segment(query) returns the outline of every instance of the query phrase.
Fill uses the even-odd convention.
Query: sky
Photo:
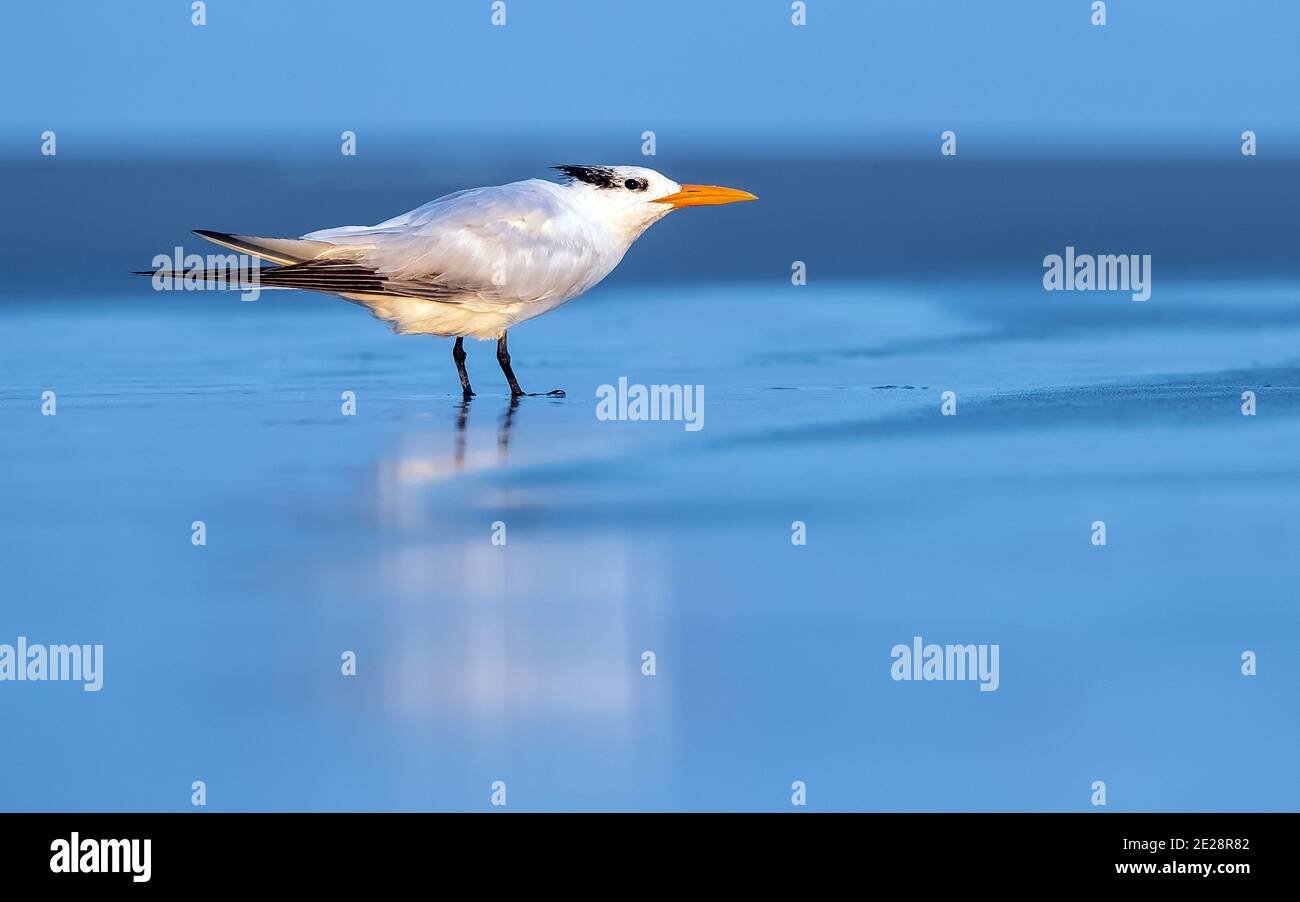
[[[2,147],[26,147],[41,129],[54,129],[73,145],[159,149],[229,145],[255,149],[284,132],[389,131],[452,143],[466,133],[551,134],[595,129],[626,132],[634,143],[648,129],[661,140],[723,145],[755,154],[773,145],[817,147],[833,136],[873,135],[883,143],[935,142],[941,129],[967,129],[968,147],[987,142],[1006,152],[1022,142],[1099,145],[1186,142],[1191,148],[1219,146],[1249,128],[1295,147],[1294,100],[1300,93],[1294,41],[1300,30],[1300,4],[1244,0],[1111,0],[1104,28],[1090,25],[1090,0],[1003,0],[981,3],[947,0],[807,0],[807,25],[794,27],[789,0],[505,0],[506,25],[492,25],[492,0],[284,0],[208,0],[204,27],[193,26],[189,0],[144,0],[113,4],[74,0],[7,4],[0,67],[5,112]]]

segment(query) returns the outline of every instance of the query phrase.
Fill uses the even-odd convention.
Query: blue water
[[[515,368],[527,390],[567,389],[567,399],[527,398],[512,409],[489,344],[468,345],[477,398],[462,406],[446,340],[393,336],[354,306],[311,294],[268,294],[255,304],[212,293],[14,299],[5,308],[0,344],[0,641],[103,643],[105,688],[94,694],[68,683],[0,683],[0,808],[189,810],[192,781],[206,781],[209,810],[489,810],[490,783],[506,781],[509,809],[790,809],[791,782],[805,780],[812,810],[1090,810],[1091,782],[1105,780],[1109,810],[1293,810],[1300,805],[1296,576],[1300,419],[1300,285],[1289,281],[1160,281],[1146,305],[1108,294],[1045,294],[1032,266],[1023,280],[686,284],[666,288],[611,282],[511,335]],[[935,643],[998,643],[1001,684],[892,681],[890,649],[918,634]],[[706,426],[597,420],[595,389],[618,380],[704,385]],[[1241,416],[1242,391],[1258,392],[1258,416]],[[957,393],[957,417],[940,416],[941,392]],[[1242,651],[1258,654],[1258,676],[1240,674]],[[40,415],[44,390],[58,393],[57,416]],[[1107,522],[1107,546],[1090,543],[1092,521]],[[356,392],[357,416],[340,415],[342,392]],[[190,544],[194,520],[207,523],[207,546]],[[339,673],[345,650],[357,653],[357,676]],[[807,523],[807,546],[790,543],[794,520]],[[641,675],[643,651],[656,652],[657,675]],[[506,523],[507,545],[491,544],[494,521]]]

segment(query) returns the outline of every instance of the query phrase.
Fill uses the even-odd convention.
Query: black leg
[[[512,397],[517,397],[524,394],[518,383],[510,365],[511,360],[507,345],[507,333],[503,332],[498,341],[497,358],[503,372],[506,377],[511,389]]]
[[[455,342],[453,349],[452,355],[455,362],[462,386],[464,398],[469,398],[474,396],[465,366],[465,362],[467,355],[463,347],[463,337],[458,337]]]
[[[517,398],[525,394],[519,385],[510,365],[510,356],[507,345],[507,333],[503,332],[498,341],[497,358],[511,388],[512,397]],[[557,389],[547,393],[548,397],[565,397],[565,391]]]

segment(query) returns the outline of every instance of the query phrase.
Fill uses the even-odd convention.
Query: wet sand
[[[448,341],[394,336],[351,305],[293,292],[251,303],[209,293],[7,303],[0,335],[0,562],[5,598],[0,641],[103,643],[104,689],[92,694],[62,683],[0,685],[0,711],[13,738],[0,749],[0,799],[6,809],[188,809],[191,781],[206,780],[210,809],[486,809],[491,781],[506,780],[511,809],[787,809],[792,781],[806,780],[810,808],[886,810],[1088,810],[1092,781],[1105,780],[1111,810],[1294,810],[1300,801],[1295,547],[1300,543],[1300,312],[1294,283],[1160,282],[1147,304],[1116,294],[1048,295],[1035,283],[835,283],[629,288],[611,283],[510,335],[515,370],[528,391],[567,390],[567,398],[509,401],[490,344],[468,343],[476,399],[461,403]],[[920,634],[927,642],[1000,645],[1000,684],[892,681],[890,649]],[[624,376],[632,383],[704,385],[705,425],[597,420],[596,389]],[[1258,676],[1240,674],[1242,651],[1258,654]],[[40,415],[44,390],[57,392],[57,416]],[[1244,390],[1257,392],[1258,415],[1241,416]],[[956,393],[957,416],[940,415],[942,392]],[[205,522],[207,546],[191,545],[191,523]],[[806,523],[807,545],[791,545],[792,522]],[[1095,520],[1107,523],[1107,546],[1090,542]],[[339,673],[347,650],[356,652],[357,676]],[[356,416],[340,414],[345,391],[356,393]],[[643,652],[655,652],[656,675],[642,676]]]

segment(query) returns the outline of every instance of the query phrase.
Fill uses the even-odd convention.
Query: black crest
[[[601,188],[614,188],[619,186],[614,170],[608,167],[580,165],[561,165],[553,167],[567,176],[572,180],[579,181]]]

